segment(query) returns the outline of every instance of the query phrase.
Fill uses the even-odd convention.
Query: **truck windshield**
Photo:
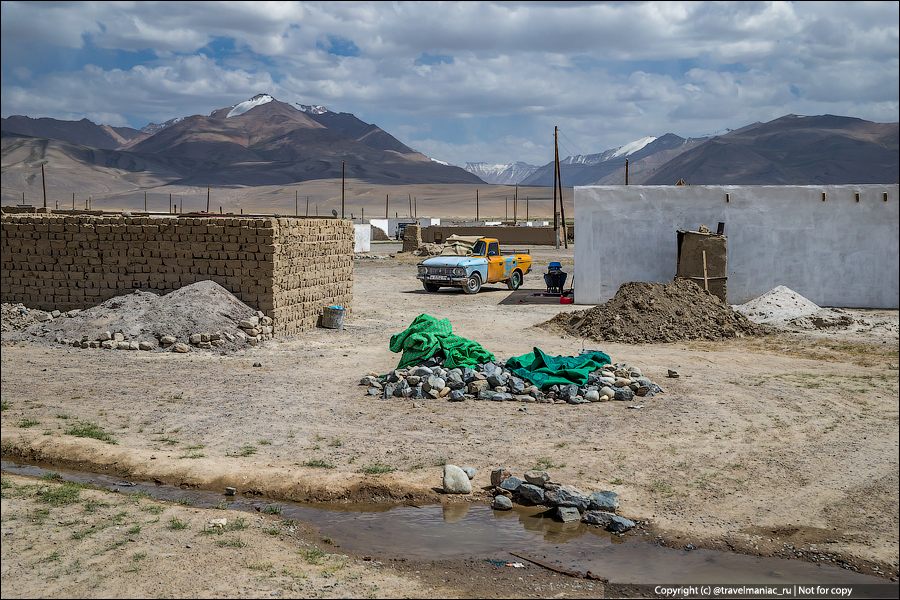
[[[485,251],[486,245],[483,240],[478,240],[475,244],[473,248],[473,255],[478,256],[485,256]]]

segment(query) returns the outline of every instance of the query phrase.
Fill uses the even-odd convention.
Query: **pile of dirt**
[[[214,281],[208,280],[189,285],[164,295],[151,291],[137,290],[129,294],[113,297],[96,306],[72,315],[62,314],[58,317],[35,323],[20,318],[7,320],[7,311],[12,318],[16,316],[15,306],[3,313],[5,329],[23,325],[19,338],[52,344],[67,340],[97,340],[104,332],[121,333],[126,341],[151,342],[155,347],[163,336],[173,336],[179,342],[188,343],[193,334],[228,333],[218,346],[220,350],[234,349],[246,345],[247,338],[239,327],[240,322],[256,315],[256,311],[242,302],[230,292]],[[4,341],[13,338],[4,332]]]
[[[716,340],[736,337],[765,335],[772,330],[752,322],[715,296],[705,291],[691,280],[677,280],[669,284],[638,282],[629,282],[622,285],[613,298],[603,304],[584,311],[561,313],[539,326],[562,330],[571,335],[592,340],[625,343],[651,343],[701,339]]]

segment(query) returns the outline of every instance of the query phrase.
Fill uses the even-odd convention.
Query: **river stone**
[[[517,377],[510,377],[508,383],[508,390],[511,394],[516,395],[522,394],[526,388],[524,380]]]
[[[481,391],[484,389],[489,389],[489,384],[484,380],[474,380],[469,383],[467,388],[469,393],[477,395]]]
[[[384,392],[383,397],[386,399],[392,398],[394,396],[395,390],[397,387],[397,383],[388,383],[384,385],[383,392]]]
[[[597,510],[592,510],[585,513],[583,517],[584,522],[591,524],[598,525],[609,531],[616,533],[621,533],[634,528],[635,523],[627,519],[611,513]]]
[[[496,371],[488,376],[487,380],[491,387],[505,386],[507,382],[507,377],[500,371]]]
[[[181,353],[187,353],[191,351],[190,346],[184,343],[177,343],[172,346],[172,352]]]
[[[522,500],[535,505],[542,504],[544,503],[545,493],[541,487],[528,483],[526,483],[519,486],[517,492]]]
[[[538,402],[536,398],[530,395],[517,395],[513,396],[514,400],[525,403],[533,403]]]
[[[465,393],[461,390],[453,390],[449,395],[449,401],[456,402],[461,402],[465,401]]]
[[[463,381],[468,384],[474,380],[476,375],[474,370],[469,367],[462,368],[461,376]]]
[[[137,345],[139,345],[139,349],[144,351],[148,351],[153,349],[153,344],[147,341],[142,341]]]
[[[466,474],[468,476],[469,480],[473,480],[475,478],[476,474],[476,470],[472,467],[463,467],[463,469],[462,469]]]
[[[565,523],[573,522],[577,522],[581,520],[581,515],[577,508],[562,506],[558,506],[557,509],[557,516]]]
[[[472,489],[470,481],[466,473],[460,467],[449,464],[444,466],[443,483],[443,488],[445,493],[452,494],[466,494],[471,493]]]
[[[600,399],[600,393],[596,390],[590,390],[585,393],[584,399],[590,402],[598,402]]]
[[[511,500],[505,496],[499,495],[494,498],[492,505],[493,510],[510,510],[513,508],[513,504]]]
[[[604,386],[598,391],[601,396],[605,395],[609,398],[613,398],[615,395],[615,390],[608,386]]]
[[[589,502],[588,509],[592,511],[597,511],[614,512],[620,505],[615,492],[609,491],[593,492],[588,496]]]
[[[530,470],[524,473],[525,480],[530,484],[538,486],[543,488],[551,480],[549,475],[546,471]]]
[[[514,476],[510,476],[501,483],[499,487],[503,489],[507,490],[511,492],[516,492],[518,489],[524,482],[519,478]]]
[[[633,390],[627,389],[622,389],[615,392],[614,400],[619,401],[629,402],[633,400],[634,394]]]
[[[414,375],[410,375],[406,377],[406,381],[407,381],[409,385],[414,387],[419,385],[422,381],[422,377]]]
[[[485,388],[480,390],[477,394],[477,398],[480,400],[493,400],[494,396],[494,392],[487,388]]]
[[[545,493],[545,498],[548,503],[555,506],[561,506],[574,507],[583,512],[588,509],[589,501],[588,496],[573,486],[567,485],[561,485],[555,489],[549,490]]]
[[[503,481],[511,476],[510,470],[501,468],[491,471],[491,485],[495,487],[500,486]]]
[[[112,336],[110,332],[106,331],[107,332],[102,332],[98,337],[99,342],[100,341],[104,341],[112,339]]]

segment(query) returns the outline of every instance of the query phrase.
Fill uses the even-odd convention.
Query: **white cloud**
[[[788,114],[841,114],[882,121],[898,121],[899,62],[898,57],[898,2],[769,2],[504,3],[488,2],[136,2],[27,3],[2,2],[2,113],[67,118],[108,114],[111,122],[129,118],[135,126],[229,106],[262,92],[282,100],[320,105],[358,115],[391,113],[389,132],[428,155],[456,164],[475,161],[547,163],[545,136],[558,124],[585,153],[598,152],[653,134],[697,135]],[[358,56],[337,56],[322,49],[336,36],[358,48]],[[116,58],[91,64],[92,48],[110,52]],[[425,54],[452,58],[429,65],[415,64]],[[67,64],[60,56],[79,57],[78,50],[89,53],[85,63]],[[513,123],[514,131],[483,125],[491,119]],[[445,133],[450,119],[457,119],[457,136]],[[156,58],[134,63],[149,50]]]

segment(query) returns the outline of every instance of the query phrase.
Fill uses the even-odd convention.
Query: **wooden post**
[[[414,218],[417,218],[417,198],[414,198],[413,201],[413,206]]]
[[[629,160],[627,157],[625,160],[625,186],[629,185]]]
[[[45,177],[44,166],[42,163],[41,168],[42,174],[43,196],[43,207],[47,209],[47,201],[46,186]]]
[[[563,242],[566,249],[568,248],[567,237],[567,226],[564,207],[563,189],[561,179],[561,173],[558,152],[558,146],[557,144],[555,149],[556,169],[556,176],[559,186],[560,210],[561,214],[563,233]]]
[[[306,217],[309,217],[309,196],[307,196],[306,207]]]
[[[147,210],[147,193],[145,190],[144,195],[144,211],[146,214]]]
[[[389,195],[386,194],[385,214],[385,219],[389,219],[389,210],[388,206],[389,200]]]
[[[476,190],[476,226],[479,219],[479,190]]]
[[[703,264],[704,282],[704,290],[708,291],[708,285],[707,262],[705,249],[702,253]]]
[[[345,161],[342,161],[342,192],[341,199],[342,197],[341,206],[341,218],[343,219],[345,216]]]
[[[299,199],[297,190],[295,190],[295,216],[299,215],[298,209],[298,205]]]
[[[412,211],[412,201],[411,194],[408,194],[409,208],[409,213],[411,219],[413,214]]]
[[[169,214],[173,213],[172,212],[172,195],[170,192],[169,197]]]
[[[75,194],[73,191],[72,202],[72,209],[75,210]],[[23,201],[24,199],[24,192],[23,194]]]
[[[558,170],[554,167],[553,192],[553,216],[554,230],[556,241],[556,249],[559,249],[559,236],[557,212],[557,178]],[[555,158],[555,162],[558,162],[557,135],[558,127],[555,126],[554,131]]]
[[[207,214],[209,212],[210,202],[210,187],[208,184],[208,188],[207,203],[206,210]]]

